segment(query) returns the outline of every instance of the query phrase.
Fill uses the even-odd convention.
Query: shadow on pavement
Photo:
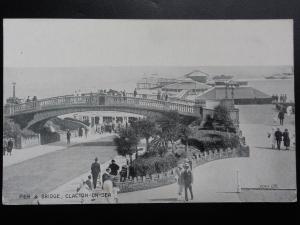
[[[72,145],[72,147],[79,147],[77,146],[84,147],[100,146],[115,146],[115,144],[111,141],[96,141],[92,142],[80,143]]]

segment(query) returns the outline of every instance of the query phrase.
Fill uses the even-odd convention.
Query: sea
[[[4,81],[3,100],[11,96],[13,91],[12,82],[16,82],[16,96],[23,99],[37,95],[38,99],[72,94],[78,89],[82,93],[87,93],[101,89],[125,90],[127,92],[133,92],[137,82],[142,78],[151,77],[184,78],[184,75],[193,71],[200,71],[209,74],[209,77],[222,74],[227,75],[233,75],[236,80],[248,81],[248,85],[270,95],[275,94],[286,94],[289,101],[294,101],[294,79],[265,79],[264,77],[280,73],[293,71],[293,66],[273,66],[269,67],[255,66],[233,66],[187,67],[174,66],[166,67],[144,66],[135,66],[127,67],[120,66],[116,67],[88,67],[84,68],[80,67],[55,67],[51,68],[37,67],[20,68],[4,67]]]
[[[265,93],[270,95],[277,94],[278,96],[281,94],[286,94],[287,96],[287,102],[294,102],[294,95],[295,97],[294,88],[294,79],[287,79],[283,80],[277,79],[252,79],[254,80],[249,79],[248,82],[248,86],[250,86]]]

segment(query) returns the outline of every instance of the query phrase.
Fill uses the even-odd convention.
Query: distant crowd
[[[287,96],[286,94],[282,94],[278,95],[279,94],[273,94],[272,97],[272,102],[275,103],[286,103],[287,101]]]

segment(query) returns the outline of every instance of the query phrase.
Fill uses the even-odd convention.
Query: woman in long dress
[[[270,146],[271,144],[272,149],[275,149],[276,142],[275,131],[276,131],[275,127],[272,127],[272,128],[271,132],[268,133],[268,137],[270,141]]]
[[[283,131],[283,141],[284,145],[286,148],[286,150],[288,150],[290,145],[290,139],[288,129],[285,129],[284,133]]]
[[[102,185],[103,192],[108,203],[113,203],[113,185],[112,176],[110,174],[110,168],[107,168],[103,175],[102,176],[102,181],[103,187]]]

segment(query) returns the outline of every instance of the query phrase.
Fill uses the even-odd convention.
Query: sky
[[[11,82],[17,82],[17,93],[22,97],[36,95],[46,97],[67,94],[74,89],[83,88],[101,87],[132,88],[133,83],[145,74],[157,73],[168,76],[179,76],[183,73],[187,73],[195,69],[219,68],[211,73],[235,73],[239,75],[246,72],[254,74],[276,73],[286,67],[293,65],[293,20],[163,20],[118,20],[42,19],[5,19],[3,23],[4,33],[4,98],[11,95]],[[270,69],[256,69],[260,67]],[[225,68],[237,68],[229,70]]]

